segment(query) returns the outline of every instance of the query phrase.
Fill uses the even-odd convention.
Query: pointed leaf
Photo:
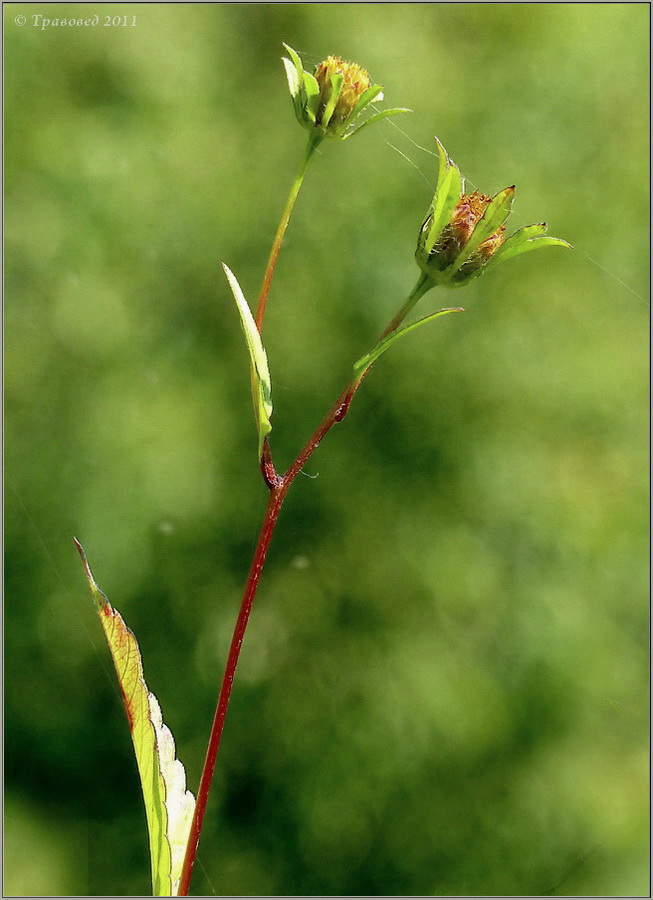
[[[440,188],[446,173],[452,163],[443,145],[437,137],[435,137],[438,153],[438,158],[439,162],[438,169],[438,178],[435,191],[436,195]]]
[[[287,78],[289,90],[293,99],[299,94],[300,84],[299,76],[296,68],[291,61],[284,57],[282,57],[282,62],[284,66]]]
[[[549,246],[561,246],[569,249],[573,249],[572,245],[565,240],[546,235],[542,235],[533,237],[510,246],[508,240],[500,249],[501,253],[498,251],[489,261],[485,268],[488,268],[513,257],[532,250]]]
[[[270,417],[273,410],[271,395],[271,383],[267,357],[253,315],[236,278],[227,265],[222,263],[236,302],[250,357],[252,372],[252,388],[254,408],[258,431],[259,443],[258,450],[260,459],[262,452],[264,439],[271,431]]]
[[[296,69],[298,77],[298,82],[301,86],[303,79],[304,72],[301,59],[295,50],[288,45],[283,42],[283,47],[285,48],[289,55]]]
[[[94,579],[81,544],[74,540],[84,566],[85,573],[105,634],[113,660],[125,706],[135,752],[145,805],[149,837],[153,892],[154,896],[177,896],[184,856],[195,806],[195,798],[187,789],[184,767],[175,757],[175,745],[171,732],[163,722],[158,702],[145,683],[141,655],[135,636],[98,586]]]
[[[316,123],[317,114],[320,98],[320,87],[315,77],[307,72],[303,72],[303,87],[306,98],[306,111],[311,122]]]
[[[304,126],[306,121],[303,108],[300,87],[296,70],[290,61],[283,57],[282,59],[285,69],[294,109],[296,117],[299,123]]]
[[[350,115],[348,120],[352,121],[372,102],[383,100],[383,89],[381,85],[372,85],[363,92],[359,98]]]
[[[450,308],[440,310],[434,313],[423,317],[414,322],[400,328],[388,335],[377,343],[371,351],[356,362],[353,368],[355,380],[363,376],[373,363],[397,340],[422,325],[434,319],[453,312],[464,311],[462,307]]]
[[[327,127],[332,117],[344,83],[344,76],[339,73],[334,73],[331,77],[331,93],[328,101],[325,106],[324,110],[321,117],[320,125],[323,129]]]
[[[390,116],[407,112],[412,112],[412,110],[405,108],[390,108],[373,115],[360,125],[346,135],[347,139],[348,138],[359,132],[372,123]]]
[[[432,211],[428,234],[425,243],[426,249],[430,252],[437,241],[442,231],[450,220],[454,209],[459,201],[463,190],[463,181],[461,173],[456,164],[449,159],[444,148],[436,137],[440,160],[436,190],[432,204]]]
[[[491,265],[495,265],[498,260],[504,257],[505,251],[509,251],[509,256],[514,255],[513,250],[526,243],[533,238],[546,234],[547,228],[546,223],[540,223],[522,227],[510,236],[504,242],[497,250],[486,264],[486,268]]]
[[[319,97],[319,88],[313,76],[304,71],[301,59],[294,49],[283,42],[284,47],[288,53],[294,65],[296,74],[298,91],[295,95],[291,86],[291,75],[289,73],[289,67],[284,63],[291,93],[294,99],[296,116],[302,125],[308,122],[315,124],[315,118]],[[318,98],[313,97],[317,89]],[[293,77],[292,84],[296,84]]]

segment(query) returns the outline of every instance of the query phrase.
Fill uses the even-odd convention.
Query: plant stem
[[[269,499],[245,588],[231,643],[213,722],[201,778],[177,896],[187,896],[209,794],[237,665],[246,629],[268,550],[282,504],[292,483],[332,427],[343,420],[366,373],[349,383],[284,475],[277,475],[272,464],[267,438],[261,463],[263,476],[270,491]],[[396,329],[418,300],[432,285],[428,277],[422,276],[404,304],[383,332],[380,339]]]
[[[177,896],[187,896],[209,794],[233,683],[236,668],[245,632],[259,580],[281,505],[287,489],[281,484],[271,490],[267,508],[245,588],[231,643],[209,740],[204,766],[202,773]]]
[[[380,341],[391,333],[397,329],[421,297],[429,290],[433,287],[433,283],[427,274],[423,273],[419,277],[415,286],[404,304],[396,314],[382,333],[379,338]]]
[[[259,297],[255,320],[259,333],[261,333],[267,300],[273,275],[283,239],[289,222],[290,217],[305,176],[309,162],[314,151],[320,142],[320,137],[311,133],[304,156],[290,190],[271,249]]]
[[[290,486],[330,428],[344,417],[343,404],[347,399],[347,409],[353,395],[349,385],[337,401],[284,476],[274,476],[275,482],[270,487],[269,499],[245,588],[231,643],[211,731],[183,865],[178,892],[178,896],[187,896],[188,892],[204,817],[231,694],[236,669],[245,633],[261,573],[283,501]]]

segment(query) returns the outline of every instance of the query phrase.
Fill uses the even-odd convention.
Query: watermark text
[[[28,17],[21,15],[15,17],[15,24],[21,27],[29,24],[42,30],[49,28],[112,27],[137,27],[139,18],[135,15],[94,15],[81,18],[51,18],[38,14],[33,14]]]

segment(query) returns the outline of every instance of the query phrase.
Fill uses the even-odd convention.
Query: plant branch
[[[353,378],[338,398],[284,475],[278,476],[272,463],[267,437],[265,441],[261,463],[263,476],[270,490],[268,503],[245,588],[231,643],[211,731],[183,866],[178,895],[187,896],[209,794],[237,665],[247,625],[270,543],[284,499],[291,485],[331,428],[343,420],[357,391],[370,368]],[[404,304],[383,332],[379,341],[396,329],[419,299],[433,285],[426,276],[422,276]]]

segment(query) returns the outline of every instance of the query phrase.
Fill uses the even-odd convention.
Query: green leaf
[[[446,173],[453,161],[449,158],[444,146],[436,135],[435,139],[438,151],[438,176],[435,194],[437,194],[441,186]]]
[[[453,312],[464,311],[462,307],[442,309],[436,312],[423,317],[413,322],[398,329],[379,341],[371,351],[356,362],[353,368],[354,376],[354,380],[360,379],[371,366],[393,343],[413,330],[430,321],[442,316]]]
[[[381,85],[372,85],[362,93],[348,118],[349,122],[357,118],[360,113],[372,102],[383,100],[383,89]]]
[[[285,69],[294,109],[297,120],[303,127],[305,124],[305,119],[299,82],[296,70],[292,63],[284,57],[282,59]]]
[[[463,189],[463,180],[459,169],[448,156],[442,144],[436,137],[439,157],[438,179],[432,205],[431,219],[425,245],[427,252],[431,251],[444,228],[449,222],[454,209],[460,199]]]
[[[325,106],[324,110],[321,117],[320,125],[323,129],[327,127],[332,117],[344,83],[344,76],[339,73],[334,73],[331,77],[331,93],[328,101]]]
[[[412,112],[412,110],[405,108],[390,108],[382,111],[369,117],[366,121],[345,135],[348,138],[359,132],[372,123],[390,116],[406,112]]]
[[[316,121],[320,98],[320,87],[315,77],[307,72],[303,72],[303,86],[306,97],[306,111],[311,122],[315,125]]]
[[[236,278],[227,265],[222,263],[236,302],[250,357],[252,372],[252,389],[254,409],[258,431],[259,442],[258,449],[260,459],[262,452],[264,439],[271,431],[270,417],[273,410],[271,395],[271,383],[267,357],[253,315]]]
[[[498,230],[510,214],[514,199],[515,187],[511,186],[496,194],[489,203],[483,215],[478,222],[470,238],[464,247],[451,268],[451,274],[455,274],[481,244]]]
[[[296,68],[291,61],[284,57],[282,57],[282,62],[284,66],[287,78],[289,90],[294,100],[298,96],[300,87],[300,80]]]
[[[513,257],[532,250],[547,246],[563,246],[573,250],[572,245],[565,241],[545,234],[547,229],[547,225],[543,223],[538,225],[525,226],[509,237],[490,259],[486,265],[486,269]]]
[[[95,581],[80,543],[74,539],[111,653],[127,715],[144,798],[149,837],[153,896],[177,896],[186,847],[195,806],[195,799],[187,789],[184,767],[175,757],[175,745],[171,732],[163,722],[159,704],[145,683],[140,649],[133,633],[127,626],[118,611],[114,609]]]
[[[294,49],[283,42],[283,46],[286,50],[291,58],[292,61],[295,66],[297,72],[299,85],[301,85],[303,81],[303,77],[304,73],[303,67],[301,59]]]
[[[315,116],[319,99],[319,88],[314,77],[305,71],[300,57],[293,48],[283,42],[284,47],[288,53],[295,68],[296,77],[290,74],[291,66],[285,65],[287,61],[283,59],[291,94],[295,104],[296,115],[301,124],[310,123],[315,125]],[[297,84],[297,93],[293,95],[293,86]],[[317,90],[318,97],[314,97]]]

